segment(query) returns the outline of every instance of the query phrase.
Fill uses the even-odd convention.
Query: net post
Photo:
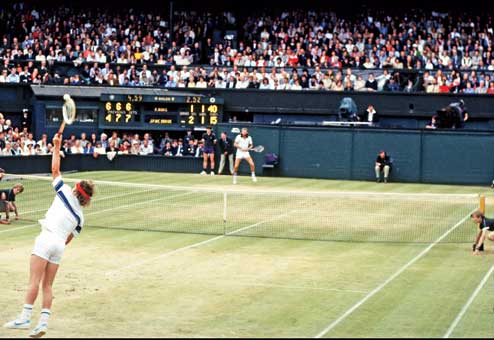
[[[485,206],[486,200],[485,196],[480,196],[480,200],[479,209],[484,215],[485,213]]]
[[[223,214],[224,230],[224,234],[226,234],[226,230],[227,212],[227,193],[226,190],[223,194]]]

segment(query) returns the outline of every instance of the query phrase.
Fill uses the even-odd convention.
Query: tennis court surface
[[[487,196],[487,217],[494,215],[490,188],[413,184],[360,182],[260,177],[258,183],[252,183],[248,177],[239,177],[239,185],[232,186],[231,177],[135,172],[82,172],[63,176],[69,186],[81,177],[96,180],[97,193],[90,208],[85,211],[85,226],[81,235],[67,247],[54,287],[54,301],[48,337],[422,337],[493,337],[494,308],[493,270],[494,244],[487,241],[483,256],[474,257],[470,250],[477,232],[469,216],[479,205],[479,195]],[[0,188],[7,188],[17,182],[23,183],[26,189],[17,199],[21,219],[0,227],[0,302],[0,320],[8,321],[18,313],[22,304],[28,278],[29,255],[40,228],[36,220],[43,216],[54,197],[50,177],[23,176],[0,182]],[[1,328],[0,337],[26,337],[26,332]],[[35,323],[40,309],[39,300],[35,306]]]

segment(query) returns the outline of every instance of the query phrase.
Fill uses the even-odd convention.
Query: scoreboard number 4
[[[202,104],[197,106],[201,108],[200,109],[199,113],[205,113],[206,111],[210,113],[217,113],[218,111],[218,106],[216,105],[210,105]],[[193,113],[195,112],[196,105],[192,104],[190,106],[190,112]]]
[[[114,122],[118,123],[124,120],[127,124],[132,118],[132,114],[129,112],[133,110],[133,105],[129,102],[125,103],[125,111],[123,111],[123,104],[120,102],[116,102],[113,107],[112,102],[106,102],[105,105],[106,113],[105,117],[105,121],[110,122],[108,123]]]

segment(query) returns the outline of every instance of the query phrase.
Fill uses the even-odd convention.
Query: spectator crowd
[[[42,8],[42,4],[31,6],[17,2],[12,8],[4,8],[0,13],[4,34],[0,43],[0,57],[2,61],[0,82],[19,83],[89,84],[115,86],[153,86],[171,88],[251,88],[281,90],[382,91],[477,93],[494,93],[493,22],[491,14],[441,13],[418,10],[393,14],[389,11],[367,10],[356,11],[351,18],[326,11],[273,11],[269,13],[235,15],[230,12],[215,13],[203,12],[175,12],[172,28],[163,13],[111,9]],[[72,67],[59,67],[69,62]],[[234,30],[236,36],[226,33]]]
[[[202,140],[197,138],[193,135],[190,129],[183,138],[171,138],[167,132],[160,140],[153,140],[149,133],[144,133],[142,136],[138,133],[133,134],[113,132],[110,137],[106,133],[102,133],[98,136],[94,132],[90,136],[83,132],[78,138],[75,134],[63,141],[62,150],[63,155],[68,154],[90,154],[95,157],[109,153],[114,152],[119,155],[131,154],[134,155],[152,155],[198,157],[202,157],[204,145]],[[50,139],[46,134],[42,134],[40,139],[36,140],[31,132],[25,127],[21,129],[17,127],[13,127],[11,121],[7,119],[0,112],[0,154],[4,156],[17,156],[48,155],[53,153],[53,146]]]

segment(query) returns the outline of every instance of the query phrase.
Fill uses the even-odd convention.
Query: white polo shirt
[[[45,215],[44,219],[39,220],[43,230],[47,230],[65,241],[71,233],[76,237],[80,234],[84,222],[82,208],[78,200],[73,193],[71,188],[63,182],[62,177],[60,176],[54,180],[52,184],[56,192],[55,198],[51,206]]]
[[[238,135],[235,140],[235,143],[237,143],[239,147],[239,150],[245,149],[254,143],[253,142],[251,136],[249,136],[246,138],[244,138],[240,135]]]

